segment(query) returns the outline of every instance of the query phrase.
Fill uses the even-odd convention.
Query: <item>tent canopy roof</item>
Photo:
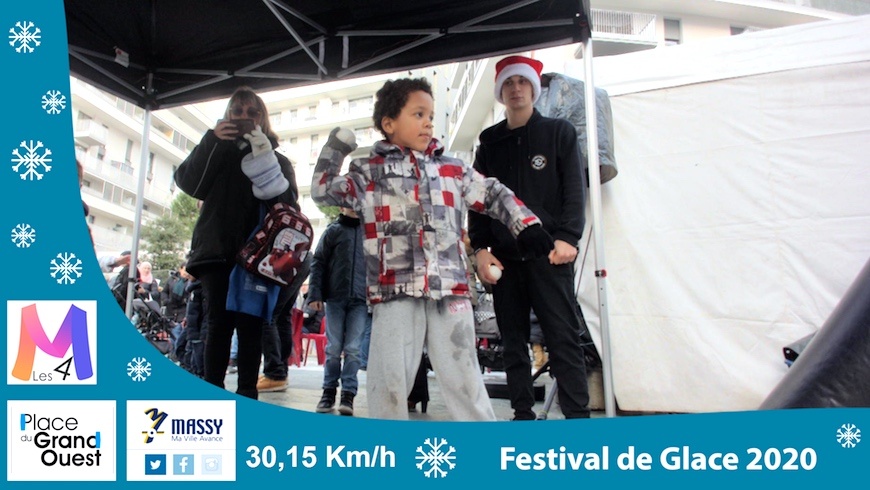
[[[71,73],[78,78],[140,106],[158,109],[224,97],[241,84],[262,91],[397,71],[571,43],[587,41],[591,32],[588,0],[352,0],[295,0],[291,2],[276,0],[65,0]]]

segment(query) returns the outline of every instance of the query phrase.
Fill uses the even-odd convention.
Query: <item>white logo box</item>
[[[116,481],[116,404],[115,400],[7,400],[7,481]]]
[[[229,400],[128,400],[127,405],[127,481],[235,481],[236,471],[235,465],[237,424],[235,401]],[[193,472],[178,474],[174,472],[173,460],[176,455],[188,455],[193,457],[187,462],[193,465]],[[166,461],[165,468],[148,470],[145,463],[161,457]]]

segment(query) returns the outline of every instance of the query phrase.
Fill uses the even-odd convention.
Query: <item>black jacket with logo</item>
[[[585,170],[586,165],[577,145],[577,138],[575,128],[566,120],[543,117],[536,108],[526,125],[512,130],[507,128],[506,120],[488,128],[482,132],[473,168],[488,177],[495,177],[513,191],[541,220],[545,229],[556,239],[577,246],[584,228],[587,181]],[[471,245],[474,249],[489,247],[499,259],[521,259],[514,237],[503,224],[482,214],[469,213],[468,222]]]

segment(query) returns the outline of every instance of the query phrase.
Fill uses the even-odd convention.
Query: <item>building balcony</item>
[[[311,134],[328,131],[337,126],[347,127],[351,129],[363,125],[371,126],[372,108],[359,108],[351,110],[343,111],[344,110],[330,111],[323,113],[319,112],[315,117],[298,118],[283,117],[277,118],[273,116],[271,120],[275,132],[282,135]]]
[[[94,188],[87,191],[96,195],[103,195],[97,188],[101,188],[98,181],[112,185],[123,190],[125,197],[117,204],[127,211],[135,211],[135,196],[138,185],[138,171],[128,163],[114,161],[100,160],[89,155],[79,155],[78,157],[83,167],[86,179],[93,181]],[[162,215],[163,210],[169,206],[174,197],[170,191],[161,189],[146,182],[145,187],[145,204],[148,208],[145,212],[154,217]],[[132,220],[132,216],[126,217],[126,212],[117,213],[127,219]]]
[[[591,18],[593,27],[592,38],[594,45],[594,55],[599,56],[608,56],[655,48],[658,43],[656,28],[656,15],[647,13],[596,9],[591,9]],[[581,45],[575,52],[575,58],[582,58],[583,49]]]
[[[74,133],[75,142],[79,145],[84,147],[99,146],[105,146],[108,138],[108,129],[96,121],[91,119],[89,120],[81,120],[77,121]]]
[[[451,107],[447,131],[449,139],[446,143],[446,149],[453,152],[462,151],[471,151],[475,140],[495,102],[492,86],[492,81],[495,77],[495,67],[496,59],[482,59],[459,64],[457,71],[449,78],[460,81],[450,89],[457,91]]]

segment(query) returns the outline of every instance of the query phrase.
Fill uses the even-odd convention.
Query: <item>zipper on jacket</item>
[[[351,256],[352,254],[351,268],[350,272],[351,274],[351,278],[349,292],[349,297],[354,299],[355,287],[355,270],[356,252],[357,242],[359,231],[356,227],[353,231],[353,246]]]
[[[199,189],[202,184],[204,180],[205,174],[207,173],[210,166],[211,160],[217,147],[217,143],[211,149],[208,156],[204,170],[200,176],[199,182],[197,184],[192,195],[196,195],[198,193]]]

